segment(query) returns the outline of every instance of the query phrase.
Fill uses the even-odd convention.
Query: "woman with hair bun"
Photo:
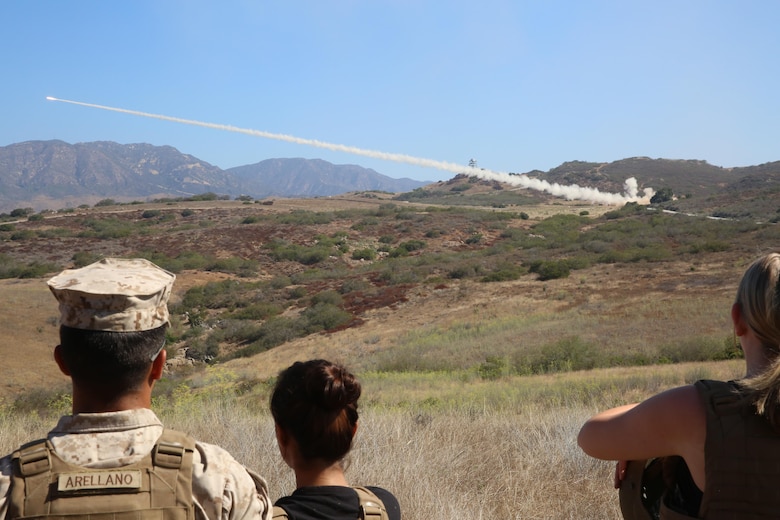
[[[387,490],[377,487],[352,488],[346,479],[342,461],[349,451],[358,426],[358,402],[361,392],[360,383],[344,366],[321,359],[295,363],[280,373],[270,400],[270,407],[275,423],[276,436],[282,458],[295,472],[297,489],[291,495],[280,498],[276,503],[274,518],[287,518],[291,520],[355,520],[369,517],[386,520],[400,520],[400,509],[397,499]]]
[[[615,486],[620,488],[621,508],[626,518],[650,518],[643,510],[651,511],[654,518],[749,519],[780,518],[780,411],[780,253],[769,253],[755,260],[746,270],[739,284],[731,311],[733,327],[745,357],[745,377],[734,381],[699,380],[693,384],[667,390],[640,403],[627,405],[602,412],[589,419],[579,432],[578,443],[586,453],[597,458],[616,461]],[[648,495],[655,481],[660,487],[651,501]]]

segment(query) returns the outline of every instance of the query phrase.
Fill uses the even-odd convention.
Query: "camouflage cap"
[[[129,332],[154,329],[168,323],[169,317],[167,303],[176,276],[144,259],[129,259],[107,258],[82,268],[66,270],[50,279],[47,283],[58,302],[61,315],[61,324],[72,328],[103,331]]]

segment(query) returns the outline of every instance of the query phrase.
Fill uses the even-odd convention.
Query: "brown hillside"
[[[517,335],[518,348],[545,344],[572,336],[617,351],[693,337],[729,335],[728,309],[740,272],[756,253],[754,231],[742,234],[739,242],[692,255],[683,237],[677,237],[669,230],[668,246],[674,255],[662,261],[632,261],[579,267],[568,277],[543,281],[524,267],[514,279],[484,283],[479,276],[452,276],[462,264],[487,274],[538,259],[566,258],[566,243],[551,251],[529,246],[508,250],[505,236],[520,236],[530,243],[546,240],[539,227],[552,215],[567,214],[581,221],[579,234],[615,222],[597,218],[611,208],[569,203],[486,209],[495,212],[513,212],[509,220],[488,219],[485,212],[435,210],[431,205],[389,201],[388,196],[366,193],[318,199],[279,199],[267,204],[243,204],[237,201],[183,202],[172,204],[114,206],[46,216],[43,220],[8,222],[0,233],[0,257],[5,263],[43,264],[51,270],[32,279],[0,279],[0,309],[3,313],[1,353],[11,366],[0,388],[0,397],[12,399],[25,389],[58,387],[66,382],[51,362],[51,349],[56,343],[57,308],[45,285],[45,279],[59,269],[74,266],[74,258],[142,255],[171,259],[184,252],[255,262],[252,274],[186,268],[179,270],[172,303],[179,306],[187,290],[209,282],[230,279],[238,285],[291,277],[290,285],[279,294],[257,293],[256,302],[277,301],[281,294],[303,288],[300,298],[282,316],[296,316],[310,299],[328,290],[342,294],[342,307],[353,316],[349,323],[328,331],[313,333],[249,357],[220,361],[250,380],[271,377],[293,360],[320,356],[342,360],[359,369],[375,368],[379,357],[395,350],[400,338],[412,330],[465,324],[521,315],[537,323]],[[343,234],[350,252],[366,247],[379,248],[388,236],[395,246],[406,241],[424,241],[424,250],[410,252],[400,270],[372,271],[372,261],[353,259],[349,253],[324,259],[316,267],[318,277],[306,282],[314,267],[296,261],[276,259],[267,246],[275,241],[303,247]],[[211,327],[218,328],[245,303],[234,309],[199,309]],[[189,330],[184,315],[174,316],[174,329],[180,333]],[[224,353],[243,347],[226,341],[220,346]],[[195,344],[185,336],[176,346],[185,349]],[[487,354],[474,352],[476,364]],[[347,281],[359,289],[344,291]],[[330,217],[317,222],[316,214],[326,214]],[[490,345],[478,348],[489,355]],[[528,218],[516,218],[521,210]]]

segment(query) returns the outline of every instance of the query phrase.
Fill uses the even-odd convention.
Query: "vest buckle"
[[[29,449],[22,450],[19,455],[19,466],[21,475],[26,477],[39,474],[51,469],[51,462],[49,450],[45,444],[42,445],[34,446]]]
[[[181,445],[164,442],[158,442],[155,446],[152,454],[154,463],[154,465],[165,468],[178,469],[181,467],[185,451],[185,448]]]

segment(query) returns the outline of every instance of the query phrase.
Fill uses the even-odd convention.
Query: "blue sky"
[[[224,169],[279,157],[321,158],[337,164],[359,164],[389,176],[429,180],[449,179],[453,173],[263,138],[48,101],[47,96],[293,136],[465,165],[472,157],[482,167],[498,172],[546,171],[570,160],[606,162],[634,156],[704,160],[719,166],[745,166],[780,160],[778,122],[780,118],[780,2],[700,0],[575,1],[289,0],[202,1],[198,0],[34,1],[10,0],[0,3],[0,32],[4,73],[0,85],[0,146],[30,140],[58,139],[71,143],[102,140],[171,146]]]

